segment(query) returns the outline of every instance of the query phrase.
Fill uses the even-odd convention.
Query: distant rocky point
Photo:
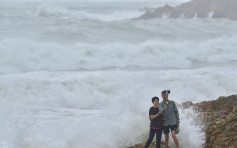
[[[178,6],[174,7],[168,6],[170,5],[165,5],[164,7],[160,7],[156,9],[148,10],[146,10],[146,13],[140,17],[141,19],[158,18],[168,17],[169,18],[206,18],[210,17],[215,18],[228,18],[233,20],[237,20],[237,0],[192,0],[192,1],[184,3]]]

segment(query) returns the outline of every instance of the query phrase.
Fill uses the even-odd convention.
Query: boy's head
[[[158,105],[159,101],[159,98],[156,96],[152,98],[152,102],[154,105]]]
[[[159,102],[159,98],[156,96],[152,98],[152,102],[153,102],[157,99]]]

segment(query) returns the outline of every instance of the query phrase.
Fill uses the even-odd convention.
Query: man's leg
[[[163,129],[164,129],[165,139],[165,147],[168,148],[170,147],[168,145],[169,141],[169,134],[170,130],[169,132],[169,126],[164,126]]]
[[[145,148],[149,148],[149,146],[151,143],[154,137],[155,133],[155,129],[151,129],[150,127],[150,130],[149,137],[146,143]]]
[[[168,146],[169,140],[169,133],[167,134],[165,134],[165,147],[168,148],[170,147]]]
[[[171,132],[173,140],[174,140],[176,147],[177,148],[179,148],[179,145],[178,140],[175,133],[175,130],[172,130]]]

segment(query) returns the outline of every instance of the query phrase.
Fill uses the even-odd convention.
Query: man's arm
[[[180,120],[178,110],[175,103],[174,104],[174,109],[176,118],[176,122],[179,127]]]
[[[158,107],[161,112],[161,113],[165,112],[165,111],[167,108],[167,106],[165,106],[163,107],[161,103],[160,103]]]

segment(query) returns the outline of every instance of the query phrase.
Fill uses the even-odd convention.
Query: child
[[[156,134],[156,148],[160,148],[162,134],[163,122],[163,115],[161,110],[159,110],[158,106],[159,102],[159,98],[157,97],[153,97],[152,100],[153,106],[150,108],[149,113],[149,117],[151,122],[150,123],[150,130],[149,137],[146,143],[145,148],[149,148],[149,146],[151,143],[153,139],[155,134]]]

